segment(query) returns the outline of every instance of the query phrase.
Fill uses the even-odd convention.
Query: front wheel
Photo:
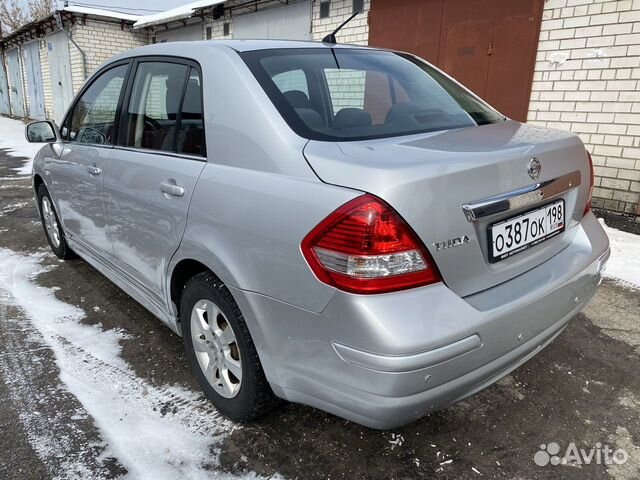
[[[258,355],[246,324],[238,307],[230,293],[221,281],[208,271],[194,277],[187,282],[182,297],[180,310],[183,335],[186,352],[197,380],[208,398],[222,414],[235,421],[246,422],[265,414],[275,405],[276,399],[263,372]]]
[[[48,191],[45,185],[41,184],[37,191],[37,195],[41,221],[45,231],[46,237],[52,251],[58,258],[66,260],[76,258],[75,253],[70,249],[68,245],[52,200]]]

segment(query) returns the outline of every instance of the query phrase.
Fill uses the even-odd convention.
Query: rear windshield
[[[296,133],[308,139],[335,141],[361,140],[468,127],[503,121],[504,117],[431,66],[410,55],[383,51],[337,48],[314,48],[310,49],[282,49],[245,52],[241,55],[283,117]]]

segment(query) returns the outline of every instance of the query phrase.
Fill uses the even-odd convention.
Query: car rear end
[[[310,51],[291,49],[248,52],[242,56],[291,129],[309,140],[302,153],[321,182],[353,191],[354,198],[328,215],[300,241],[300,254],[318,283],[336,289],[325,308],[317,312],[261,295],[247,295],[245,306],[263,327],[264,344],[277,371],[276,391],[285,398],[318,407],[375,428],[389,428],[407,422],[473,394],[524,363],[557,336],[595,293],[609,253],[607,237],[590,209],[593,180],[591,159],[577,136],[521,124],[506,119],[433,67],[404,54],[360,49],[323,48]],[[283,72],[303,71],[306,85],[282,78]]]

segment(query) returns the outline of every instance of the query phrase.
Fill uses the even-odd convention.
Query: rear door
[[[64,123],[61,131],[64,141],[64,148],[60,158],[47,163],[47,169],[51,172],[54,183],[53,190],[54,200],[62,218],[66,233],[95,254],[109,258],[114,252],[108,235],[103,198],[103,175],[109,160],[115,140],[115,129],[118,109],[123,93],[125,80],[129,67],[129,62],[123,62],[110,67],[96,77],[80,94]]]
[[[202,99],[202,84],[199,66],[192,62],[157,57],[137,59],[127,91],[127,100],[123,107],[118,146],[114,148],[105,177],[105,202],[110,234],[118,264],[132,282],[160,305],[164,302],[164,276],[168,263],[179,245],[185,228],[189,203],[197,180],[206,163]]]

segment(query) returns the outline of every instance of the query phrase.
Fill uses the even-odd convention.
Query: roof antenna
[[[359,12],[355,12],[331,33],[327,35],[323,38],[322,43],[334,45],[337,44],[336,35],[340,30],[356,16]]]

